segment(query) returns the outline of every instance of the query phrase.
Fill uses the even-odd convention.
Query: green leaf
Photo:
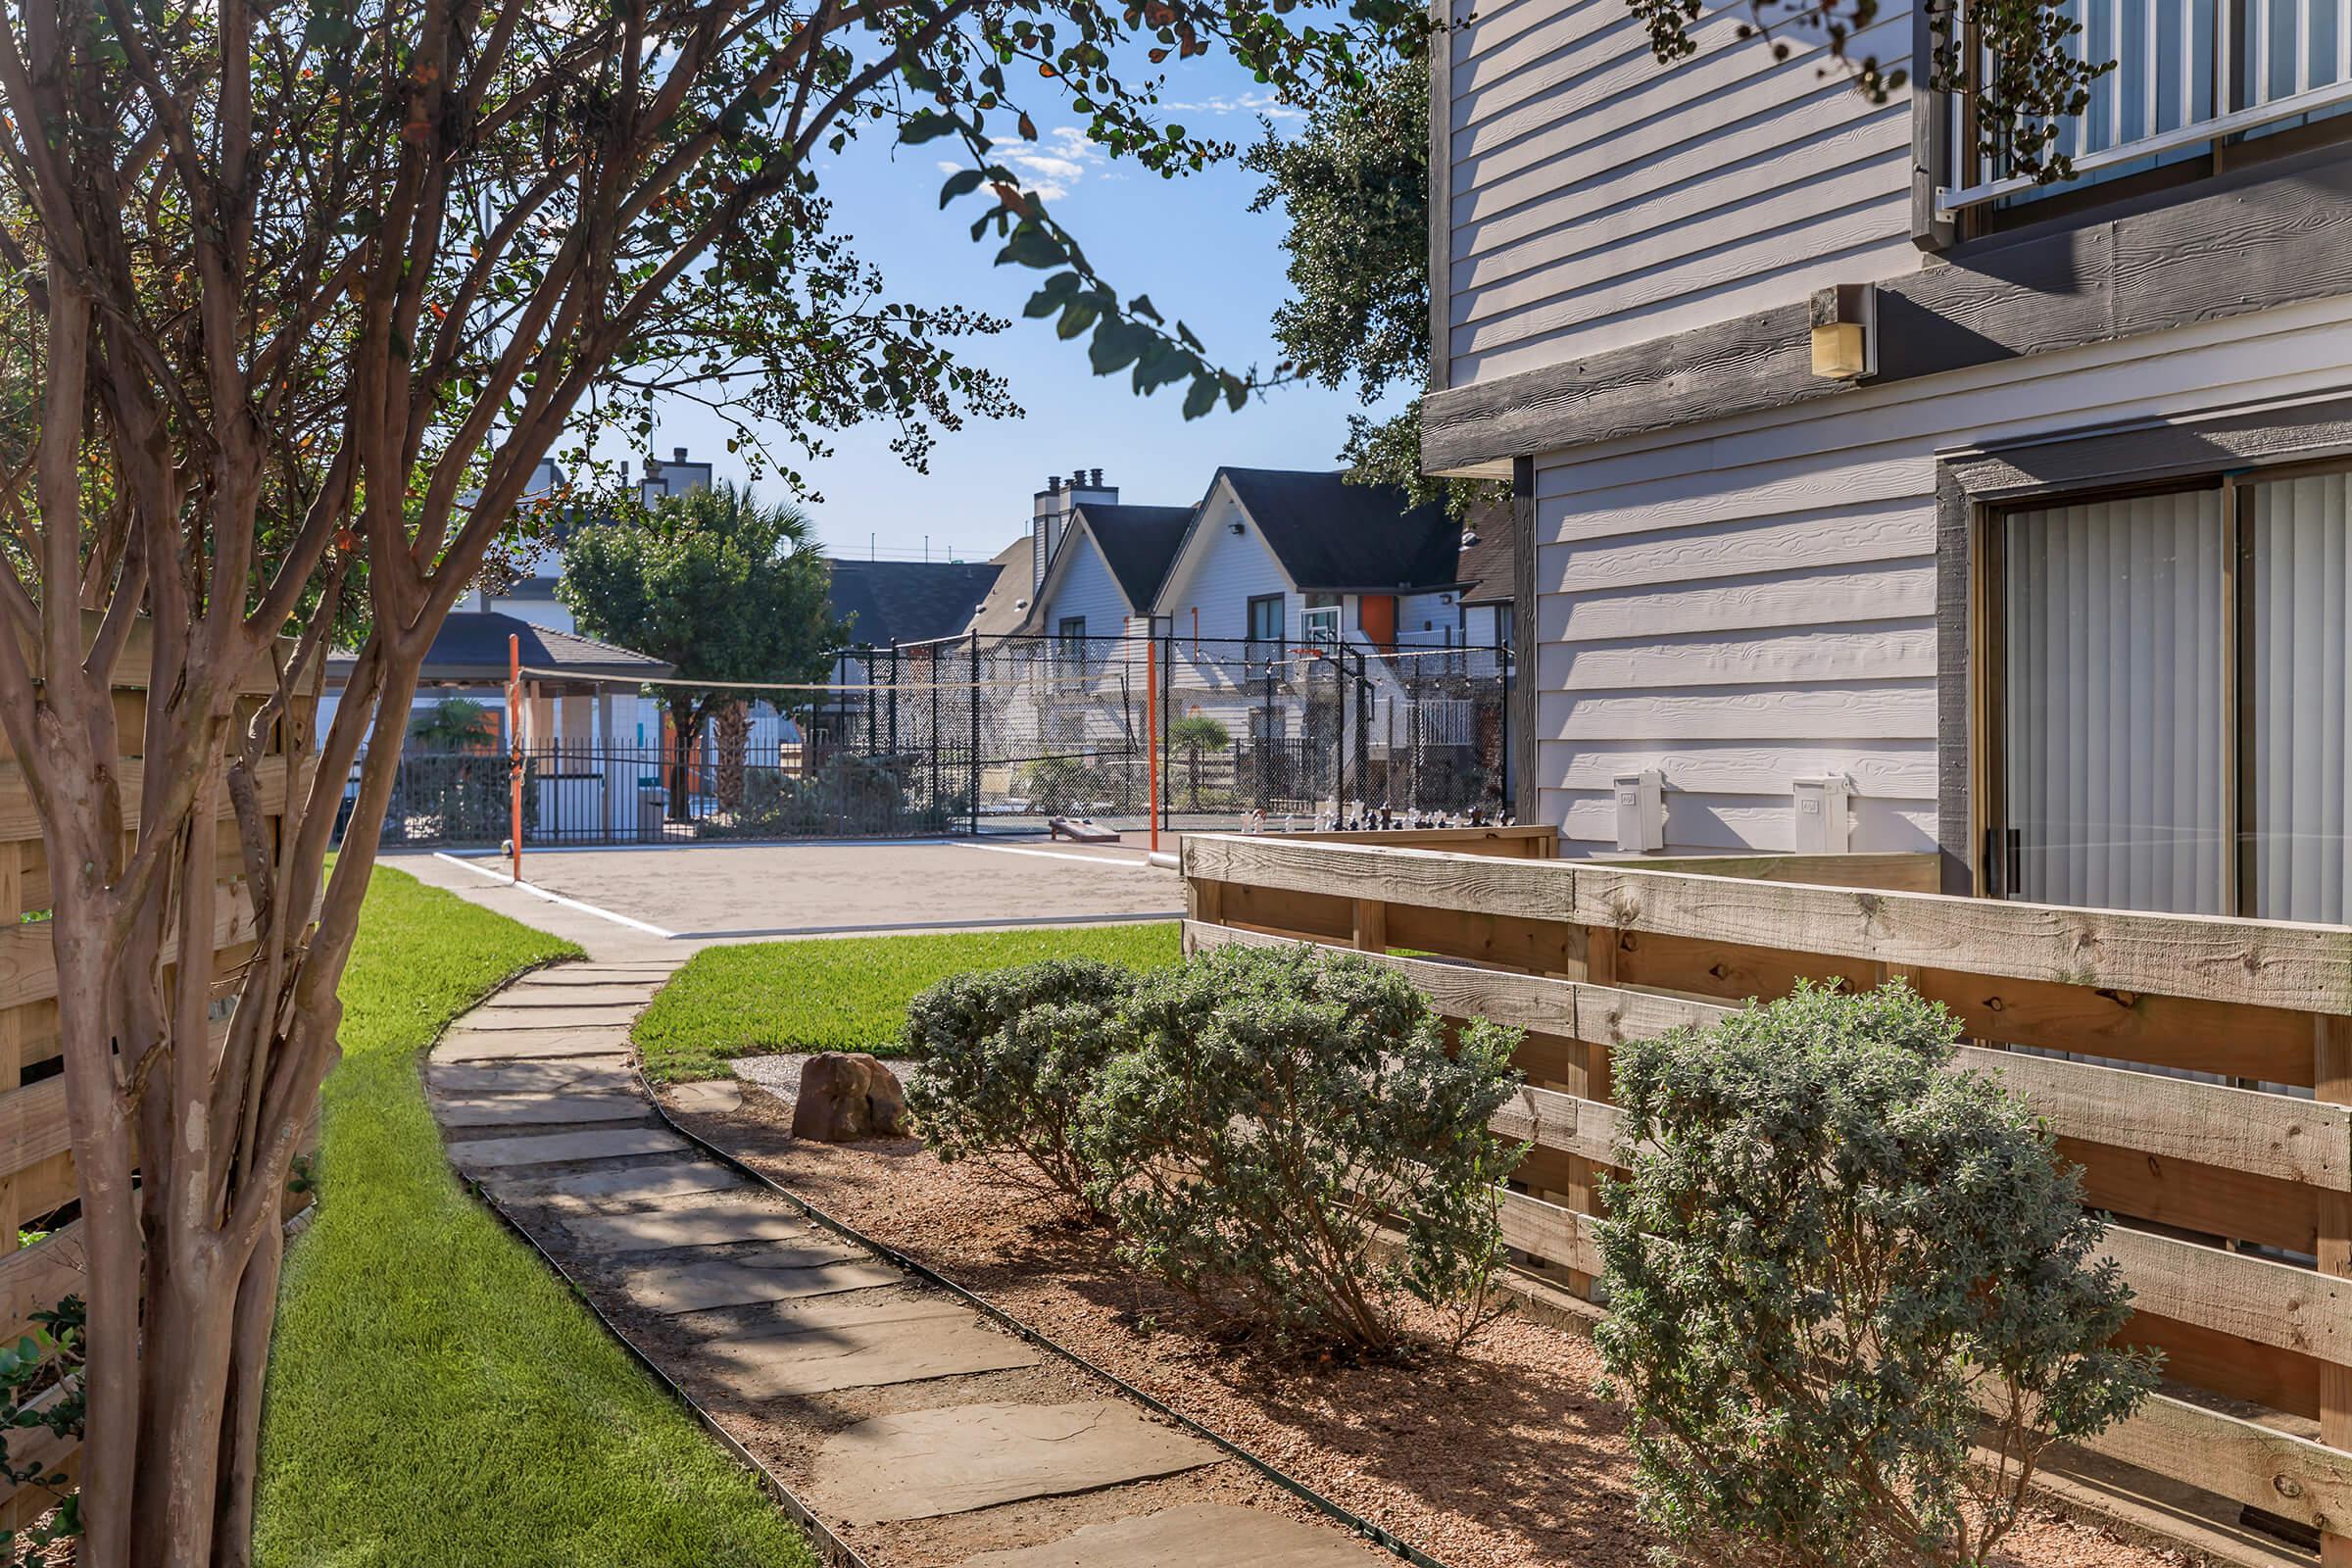
[[[1196,374],[1183,406],[1183,417],[1189,421],[1204,416],[1214,407],[1220,384],[1215,376],[1207,374]]]
[[[1097,328],[1089,347],[1090,365],[1097,375],[1106,375],[1116,372],[1136,360],[1149,336],[1145,329],[1115,318],[1104,318]]]
[[[901,127],[899,141],[906,145],[917,145],[957,129],[959,123],[954,117],[926,108],[911,116]]]
[[[940,207],[944,209],[956,198],[967,194],[979,188],[983,178],[981,172],[975,169],[962,169],[950,175],[943,184],[940,197]]]
[[[1011,263],[1041,270],[1064,265],[1070,259],[1064,247],[1042,227],[1025,222],[1014,230],[1008,242],[997,257],[997,266]]]
[[[1090,300],[1075,300],[1065,307],[1061,318],[1056,327],[1057,336],[1064,340],[1074,340],[1085,332],[1099,318],[1099,307]]]

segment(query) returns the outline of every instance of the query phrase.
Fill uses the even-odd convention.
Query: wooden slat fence
[[[51,884],[38,822],[21,767],[0,739],[0,1343],[12,1344],[32,1328],[30,1315],[83,1290],[80,1225],[73,1209],[77,1194],[69,1143],[56,1004],[56,970],[45,913],[51,906]],[[224,891],[214,934],[216,1001],[232,999],[253,944],[252,910],[233,828],[223,829],[218,870]],[[314,770],[306,743],[313,714],[306,701],[295,716],[279,723],[270,754],[279,760],[262,770],[257,789],[274,838],[284,814],[289,784],[283,750],[300,724],[305,759],[294,767],[293,789],[306,792]],[[72,1474],[76,1466],[70,1447],[41,1430],[8,1435],[8,1452],[20,1464],[36,1452]],[[122,733],[132,746],[143,733],[144,691],[120,685],[114,695]],[[27,1488],[19,1495],[0,1494],[0,1525],[21,1526],[48,1505],[46,1494]],[[135,831],[142,762],[137,756],[118,760],[128,831]],[[123,679],[145,681],[147,661],[143,626],[122,661]],[[271,689],[263,671],[244,700],[257,705]],[[20,1248],[20,1235],[33,1225],[45,1226],[45,1238]],[[225,1017],[213,1025],[216,1046],[226,1036]],[[220,792],[224,824],[232,818],[224,791]]]
[[[1518,1059],[1529,1085],[1494,1124],[1534,1147],[1501,1203],[1508,1244],[1584,1281],[1596,1270],[1594,1178],[1618,1144],[1608,1059],[1622,1042],[1720,1018],[1747,998],[1785,995],[1800,977],[1870,987],[1899,976],[1952,1010],[1973,1038],[1958,1065],[1997,1071],[2050,1121],[2092,1204],[2116,1217],[2106,1244],[2138,1297],[2126,1341],[2164,1348],[2170,1378],[2190,1390],[2269,1408],[2260,1421],[2169,1395],[2088,1446],[2097,1452],[2321,1531],[2331,1561],[2352,1561],[2352,928],[2070,908],[1579,861],[1517,859],[1410,847],[1193,835],[1184,841],[1188,946],[1301,940],[1361,950],[1412,978],[1449,1018],[1483,1015],[1528,1032]],[[2212,1082],[2002,1050],[2016,1045],[2220,1076]],[[2314,1098],[2234,1085],[2300,1086]]]

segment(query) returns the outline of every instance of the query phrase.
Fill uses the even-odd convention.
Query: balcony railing
[[[2352,0],[2074,0],[2063,9],[2083,24],[2073,44],[2079,57],[2116,61],[2116,68],[2094,81],[2086,110],[2060,122],[2059,148],[2071,157],[2075,182],[2162,164],[2229,137],[2247,135],[2352,104]],[[1992,166],[1977,146],[1971,99],[1954,93],[1948,102],[1955,176],[1962,183],[1937,190],[1937,205],[1942,218],[2041,189],[2060,189]],[[1987,58],[1979,69],[1990,74],[1998,65]]]

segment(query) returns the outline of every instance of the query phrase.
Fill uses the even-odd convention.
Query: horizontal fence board
[[[2317,1244],[2320,1192],[2307,1186],[2185,1160],[2164,1159],[2060,1134],[2056,1145],[2060,1158],[2081,1167],[2084,1201],[2093,1208],[2179,1229],[2313,1254]]]
[[[0,1255],[0,1337],[12,1342],[29,1329],[32,1311],[49,1309],[67,1296],[87,1294],[81,1225],[78,1219],[29,1247]]]
[[[40,823],[20,762],[0,759],[0,842],[35,842],[41,837]],[[282,755],[267,759],[257,772],[256,797],[265,815],[283,815],[288,798],[286,761]],[[137,827],[143,784],[143,759],[129,758],[120,760],[117,771],[126,831]],[[295,794],[305,796],[318,766],[316,756],[305,758],[295,765]],[[220,819],[232,819],[234,808],[224,785],[218,792]]]
[[[1963,1046],[1957,1054],[1962,1065],[1997,1075],[2006,1087],[2025,1095],[2057,1130],[2071,1137],[2337,1191],[2352,1191],[2352,1108],[2286,1096],[2023,1054]]]
[[[2119,1226],[2110,1226],[2102,1244],[2103,1253],[2119,1262],[2139,1305],[2164,1316],[2342,1365],[2352,1365],[2352,1282],[2261,1258]]]
[[[2132,1418],[2076,1446],[2093,1452],[2186,1482],[2227,1498],[2312,1526],[2352,1518],[2352,1454],[2249,1421],[2162,1395],[2151,1396]]]
[[[13,1007],[54,999],[57,994],[57,976],[50,929],[45,921],[0,927],[0,1007]],[[217,900],[214,940],[216,950],[251,940],[255,934],[255,920],[249,898],[241,888]],[[176,939],[168,933],[166,949]]]
[[[1768,946],[1777,945],[1895,964],[1947,965],[1956,954],[1968,954],[1971,969],[2011,978],[2179,996],[2331,1014],[2352,1014],[2352,930],[2309,925],[2075,908],[1936,895],[1845,890],[1572,865],[1569,919],[1620,928]],[[1533,893],[1547,916],[1558,910],[1557,891]]]
[[[1385,846],[1318,845],[1227,835],[1188,836],[1184,845],[1185,875],[1291,890],[1551,920],[1898,964],[1937,965],[1965,952],[1973,971],[2004,977],[2339,1015],[2352,1014],[2352,930],[2304,924],[2088,909],[1926,894],[1831,888],[1639,870],[1589,861],[1512,861]]]
[[[1935,851],[1808,855],[1783,854],[1651,858],[1645,856],[1626,863],[1640,869],[1731,877],[1775,883],[1799,883],[1837,887],[1933,893],[1939,887],[1941,858]]]
[[[1558,831],[1548,824],[1478,827],[1357,831],[1272,832],[1256,836],[1292,841],[1445,849],[1452,853],[1480,855],[1505,858],[1550,859],[1556,856]]]
[[[0,1177],[15,1175],[70,1150],[70,1134],[67,1117],[65,1080],[61,1074],[22,1088],[0,1092]]]
[[[2114,1341],[2119,1346],[2151,1348],[2164,1353],[2163,1375],[2166,1380],[2285,1413],[2315,1419],[2319,1416],[2319,1392],[2323,1374],[2334,1375],[2327,1363],[2293,1350],[2252,1343],[2242,1338],[2137,1309]]]

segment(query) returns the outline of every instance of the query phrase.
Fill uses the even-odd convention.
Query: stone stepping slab
[[[428,1080],[434,1094],[456,1100],[512,1092],[573,1093],[636,1092],[636,1083],[629,1056],[618,1054],[598,1055],[448,1065],[435,1061]]]
[[[1225,1457],[1214,1446],[1150,1420],[1124,1402],[1106,1399],[1047,1405],[984,1403],[892,1413],[863,1420],[827,1438],[815,1455],[807,1500],[817,1513],[857,1525],[938,1517],[1033,1497],[1063,1495],[1175,1474],[1219,1462]]]
[[[502,994],[504,1000],[517,1004],[527,1004],[536,1010],[554,1010],[563,1014],[579,1007],[625,1005],[642,1007],[651,1002],[660,987],[650,983],[615,983],[589,985],[533,986],[527,983],[518,984]]]
[[[919,1317],[808,1328],[788,1334],[769,1330],[752,1337],[728,1339],[706,1345],[699,1354],[733,1395],[746,1399],[767,1399],[1022,1368],[1039,1363],[1042,1354],[1014,1337],[983,1326],[969,1310],[943,1303],[945,1310]]]
[[[739,1188],[743,1178],[727,1168],[702,1160],[679,1163],[613,1168],[551,1175],[529,1175],[495,1179],[485,1184],[503,1200],[509,1198],[533,1200],[562,1196],[591,1202],[645,1202]]]
[[[1225,1504],[1201,1503],[1091,1524],[1059,1541],[1028,1548],[988,1552],[965,1559],[958,1568],[1369,1568],[1396,1560],[1319,1528],[1289,1518]]]
[[[435,1064],[605,1055],[628,1052],[629,1043],[626,1029],[615,1027],[594,1028],[556,1027],[487,1031],[458,1030],[448,1035],[432,1054]]]
[[[643,1003],[564,1006],[534,1003],[523,1004],[487,1004],[466,1015],[467,1031],[493,1032],[508,1029],[537,1029],[590,1027],[604,1025],[626,1027],[643,1009]]]
[[[459,1169],[466,1172],[649,1154],[686,1152],[690,1147],[678,1136],[663,1129],[645,1127],[473,1140],[449,1144],[448,1156]]]
[[[808,1266],[867,1256],[863,1251],[829,1238],[787,1209],[745,1206],[712,1210],[673,1212],[660,1210],[565,1215],[562,1222],[568,1237],[583,1249],[600,1254],[731,1245],[749,1242],[789,1242],[794,1262],[785,1266]]]
[[[644,1100],[631,1093],[554,1094],[537,1091],[512,1091],[507,1093],[465,1097],[435,1097],[433,1106],[436,1116],[445,1126],[466,1127],[510,1124],[571,1124],[650,1119],[652,1112]]]
[[[785,1251],[750,1257],[705,1258],[640,1265],[623,1275],[620,1288],[631,1301],[648,1312],[674,1314],[902,1284],[905,1278],[895,1268],[870,1260],[849,1261],[811,1268],[796,1261],[792,1251]]]

